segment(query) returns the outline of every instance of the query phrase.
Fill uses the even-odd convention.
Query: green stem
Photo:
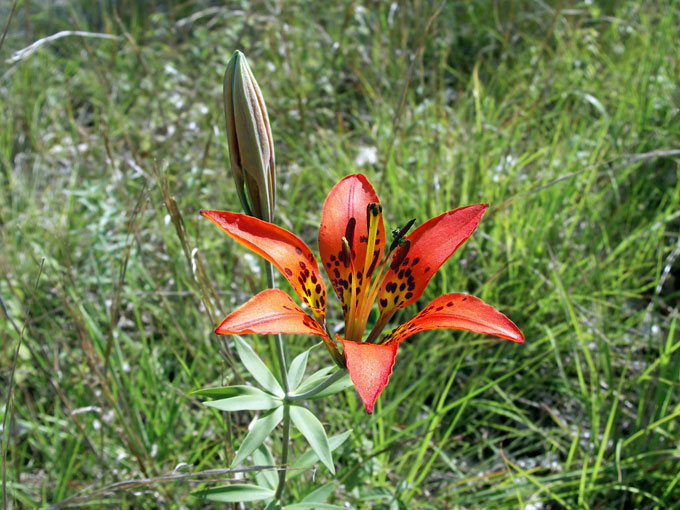
[[[282,449],[282,466],[278,473],[279,475],[279,481],[275,496],[275,499],[282,503],[282,497],[285,486],[286,479],[289,449],[290,423],[290,418],[289,405],[285,403],[284,408],[283,426]]]
[[[296,395],[289,395],[287,400],[293,402],[307,399],[319,393],[337,381],[346,374],[346,370],[338,370],[330,376],[317,386],[306,392],[302,394]]]
[[[276,343],[276,353],[280,370],[281,383],[282,383],[285,394],[287,395],[289,391],[289,387],[287,373],[286,364],[282,334],[275,335]],[[270,288],[274,288],[274,269],[272,264],[267,261],[266,263],[268,284]]]
[[[281,462],[282,467],[279,471],[279,481],[275,496],[278,501],[282,502],[282,497],[285,486],[289,453],[290,421],[289,404],[284,405],[283,428]],[[276,345],[276,353],[280,370],[280,377],[284,392],[287,398],[289,391],[289,387],[283,340],[281,334],[275,335]],[[274,288],[274,269],[271,263],[266,262],[268,284],[270,288]]]

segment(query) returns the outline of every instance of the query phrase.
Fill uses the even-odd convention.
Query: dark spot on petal
[[[312,274],[311,280],[313,284],[316,284],[317,283],[317,279],[316,274]]]
[[[417,265],[420,259],[417,257],[415,257],[412,262],[411,265],[413,266]]]
[[[447,307],[451,307],[453,306],[453,302],[449,301],[446,305]]]
[[[302,250],[300,248],[296,247],[295,250],[298,255],[302,254]]]
[[[399,287],[400,292],[401,291],[404,291],[406,287],[406,284],[405,283],[401,283]]]
[[[285,270],[284,270],[286,275],[290,277],[291,275],[292,277],[293,272],[289,268],[285,268]]]
[[[304,270],[306,268],[306,264],[304,262],[300,261],[299,264],[300,268]]]
[[[413,295],[413,293],[411,292],[407,292],[405,295],[405,297],[407,300],[411,298]]]
[[[467,297],[463,297],[462,300],[462,301],[466,301],[468,298]]]
[[[317,284],[315,288],[315,292],[318,294],[322,293],[321,292],[321,285],[319,284]]]
[[[429,272],[431,268],[430,267],[426,267],[424,271],[425,274]]]
[[[436,308],[436,311],[440,311],[443,310],[444,307],[442,306],[440,306]]]
[[[388,303],[386,299],[380,299],[380,304],[382,308],[386,307]]]

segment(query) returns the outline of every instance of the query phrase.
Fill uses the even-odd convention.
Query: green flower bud
[[[275,169],[273,140],[266,108],[261,92],[243,53],[236,51],[229,62],[225,73],[223,95],[226,125],[232,171],[239,198],[246,213],[269,222],[273,220],[275,200]]]

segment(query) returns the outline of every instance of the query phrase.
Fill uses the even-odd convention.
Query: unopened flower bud
[[[226,125],[232,171],[239,198],[246,213],[267,221],[272,222],[275,202],[275,169],[273,141],[265,103],[258,85],[247,63],[245,56],[240,51],[236,51],[229,62],[225,73],[223,95]]]

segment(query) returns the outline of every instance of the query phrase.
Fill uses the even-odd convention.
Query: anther
[[[410,228],[411,228],[417,219],[413,218],[397,232],[393,231],[394,238],[390,246],[389,250],[390,252],[395,249],[397,245],[403,246],[401,242],[400,242],[407,233]]]

